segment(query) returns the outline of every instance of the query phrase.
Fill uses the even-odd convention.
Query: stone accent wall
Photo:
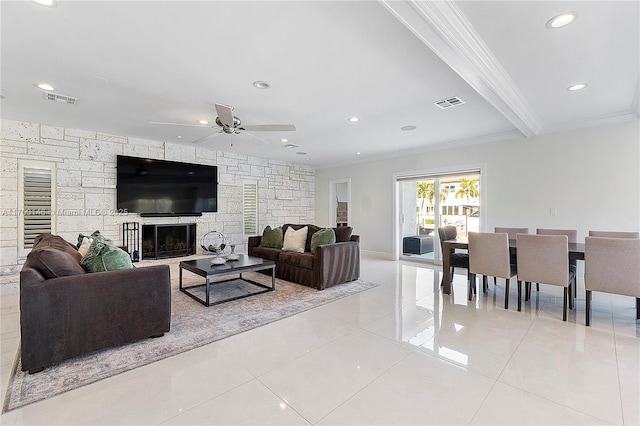
[[[235,244],[237,253],[246,253],[247,236],[243,235],[242,198],[242,179],[257,179],[259,183],[259,233],[266,225],[277,226],[287,223],[314,223],[315,209],[315,171],[313,167],[290,162],[272,160],[207,149],[69,128],[64,128],[35,123],[1,120],[0,169],[0,275],[16,272],[24,261],[18,254],[18,219],[16,211],[18,207],[18,160],[24,159],[56,162],[57,167],[57,182],[56,233],[71,242],[75,242],[79,233],[89,233],[98,230],[118,244],[122,244],[122,222],[155,223],[197,223],[198,247],[201,236],[210,231],[220,231]],[[218,213],[203,213],[203,217],[161,218],[142,218],[136,214],[117,214],[116,209],[116,158],[118,154],[141,157],[213,165],[217,165],[219,175]]]

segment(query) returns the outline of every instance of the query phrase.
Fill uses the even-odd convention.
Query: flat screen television
[[[120,212],[137,213],[143,216],[195,216],[200,215],[204,212],[217,212],[217,166],[195,164],[117,155],[117,207]]]

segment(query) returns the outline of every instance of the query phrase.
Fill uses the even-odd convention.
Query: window
[[[55,233],[55,223],[53,219],[55,212],[55,189],[56,172],[55,163],[39,161],[21,160],[19,164],[19,197],[18,225],[19,233],[18,237],[19,249],[25,256],[32,247],[35,237],[42,233]]]
[[[256,235],[258,232],[258,184],[256,180],[248,180],[243,182],[243,229],[245,235]]]

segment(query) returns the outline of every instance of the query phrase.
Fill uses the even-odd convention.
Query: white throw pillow
[[[308,227],[306,226],[298,230],[294,230],[292,227],[288,227],[286,232],[284,236],[283,251],[289,251],[302,253],[305,251],[306,239],[307,239]]]
[[[84,237],[80,246],[78,249],[78,251],[81,255],[83,257],[85,256],[90,246],[93,241],[93,239],[88,237]]]

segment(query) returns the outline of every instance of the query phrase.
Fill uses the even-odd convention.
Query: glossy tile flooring
[[[421,264],[363,258],[362,279],[379,283],[379,287],[209,345],[1,415],[1,425],[88,425],[297,424],[340,425],[407,424],[536,424],[640,424],[640,324],[635,321],[635,306],[633,298],[594,294],[592,327],[584,327],[584,290],[580,282],[577,305],[565,324],[561,319],[562,296],[559,288],[542,285],[520,313],[515,308],[515,285],[511,285],[510,310],[503,309],[504,283],[490,284],[489,292],[468,303],[466,299],[466,276],[455,275],[453,298],[439,293],[440,268]],[[2,294],[3,388],[8,374],[7,352],[17,344],[17,295]]]

